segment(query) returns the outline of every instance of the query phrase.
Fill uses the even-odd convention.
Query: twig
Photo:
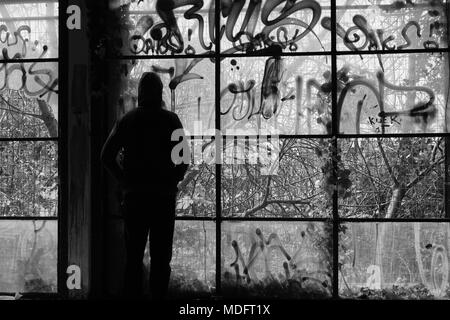
[[[389,162],[383,147],[380,138],[376,138],[378,146],[384,162],[390,175],[395,187],[399,187],[400,185],[399,181],[397,179]]]

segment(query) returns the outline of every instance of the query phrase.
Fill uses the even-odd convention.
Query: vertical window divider
[[[58,209],[58,259],[57,264],[58,294],[65,298],[68,296],[68,292],[65,280],[68,263],[68,226],[67,211],[68,205],[67,196],[68,198],[67,189],[68,159],[68,145],[67,130],[68,112],[67,108],[68,100],[68,80],[69,76],[68,53],[68,30],[66,26],[62,21],[66,21],[68,0],[58,0],[58,7],[58,77],[59,81],[58,110],[59,119],[58,120],[59,125],[58,138],[58,174],[59,178]]]
[[[332,113],[332,149],[333,179],[335,183],[332,201],[332,233],[333,237],[332,246],[332,268],[333,272],[332,279],[332,295],[333,299],[339,299],[339,294],[339,228],[338,199],[337,187],[338,188],[337,176],[338,168],[338,160],[337,162],[338,150],[337,135],[339,134],[338,130],[337,107],[337,61],[336,38],[336,0],[331,0],[331,68],[332,90],[332,97],[331,101]]]
[[[215,2],[215,13],[214,17],[215,21],[215,52],[214,56],[215,66],[215,126],[216,130],[215,141],[216,145],[216,163],[215,167],[216,173],[216,236],[216,278],[215,276],[216,284],[216,295],[220,297],[222,293],[221,280],[221,227],[222,219],[221,190],[221,177],[222,167],[221,162],[223,149],[218,146],[222,146],[222,133],[220,133],[221,126],[220,105],[220,62],[221,64],[220,55],[221,28],[220,21],[220,4],[221,0],[211,0]],[[217,160],[217,156],[221,157]]]
[[[445,218],[449,219],[450,217],[450,187],[449,189],[450,179],[449,174],[450,174],[449,170],[450,152],[449,143],[450,145],[450,139],[448,136],[444,138],[444,152],[445,150],[444,159],[444,209],[443,207]]]

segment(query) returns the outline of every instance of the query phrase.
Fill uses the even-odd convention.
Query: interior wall
[[[63,108],[67,107],[67,135],[65,143],[67,147],[67,198],[64,230],[61,234],[67,244],[67,264],[80,266],[81,272],[81,289],[69,290],[68,297],[72,299],[102,298],[120,295],[122,285],[125,251],[123,244],[123,224],[120,207],[120,191],[118,185],[106,172],[100,162],[100,152],[108,134],[119,115],[118,104],[121,72],[119,62],[107,58],[109,37],[113,32],[116,17],[108,9],[108,0],[68,0],[67,6],[76,5],[81,8],[81,30],[71,30],[67,32],[67,66],[68,74],[61,77],[68,80],[67,102],[62,102]],[[65,272],[65,260],[60,272]],[[60,22],[65,24],[66,16]]]
[[[92,250],[91,257],[91,297],[112,297],[120,295],[122,287],[125,254],[124,241],[123,221],[121,216],[120,201],[121,196],[118,184],[104,169],[100,161],[100,155],[103,144],[119,115],[119,97],[121,77],[120,63],[115,59],[109,59],[110,46],[118,18],[108,8],[108,1],[86,1],[86,6],[88,18],[88,30],[91,52],[90,56],[92,65],[90,70],[91,84],[91,92],[90,97],[92,107],[90,111],[91,119],[91,156],[90,163],[92,170],[91,179],[92,210],[91,227]]]
[[[68,50],[67,55],[67,63],[68,75],[63,74],[62,77],[68,77],[68,102],[62,101],[62,108],[66,108],[67,120],[67,163],[68,167],[67,178],[67,229],[67,253],[68,265],[78,265],[81,270],[81,289],[68,290],[69,298],[87,298],[90,290],[90,272],[91,266],[90,262],[91,214],[91,175],[90,160],[91,156],[90,147],[90,114],[91,106],[89,96],[89,46],[85,4],[85,0],[69,0],[67,5],[78,5],[81,9],[81,30],[69,30],[67,41]],[[61,23],[65,25],[66,20],[62,18]]]

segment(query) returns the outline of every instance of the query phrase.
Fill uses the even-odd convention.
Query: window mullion
[[[339,298],[339,271],[338,273],[339,265],[339,222],[338,207],[337,178],[338,164],[337,159],[338,153],[337,144],[338,124],[339,119],[337,119],[337,61],[336,38],[336,0],[331,0],[331,63],[332,95],[331,99],[332,113],[332,133],[333,137],[331,142],[332,144],[331,152],[333,168],[333,175],[335,186],[332,199],[332,219],[333,229],[332,236],[333,234],[332,249],[332,270],[333,268],[332,285],[333,290],[332,294],[335,299]]]
[[[220,46],[220,28],[221,30],[220,21],[220,0],[211,0],[215,2],[215,52],[214,56],[215,66],[215,124],[216,132],[220,132],[221,127],[220,106],[220,65],[221,61]],[[221,222],[222,224],[221,215],[221,177],[222,167],[219,160],[218,162],[216,158],[216,163],[215,167],[216,171],[216,295],[220,296],[222,292],[221,287]],[[216,156],[218,155],[222,158],[222,149],[217,147],[222,145],[221,138],[223,137],[216,134],[215,138],[216,140]]]

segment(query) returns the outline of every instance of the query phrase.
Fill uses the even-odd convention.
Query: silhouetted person
[[[150,291],[153,299],[162,298],[166,296],[171,269],[172,245],[174,228],[177,185],[183,178],[188,166],[184,164],[175,165],[171,158],[172,149],[179,142],[171,140],[172,132],[177,129],[182,129],[182,125],[177,115],[163,108],[164,103],[162,97],[163,85],[158,75],[154,73],[144,73],[140,81],[138,91],[138,107],[124,115],[116,124],[112,130],[102,150],[102,160],[105,166],[109,171],[120,183],[124,192],[123,203],[125,219],[127,260],[126,258],[125,294],[129,297],[142,296],[143,272],[143,258],[148,234],[150,234],[150,255],[151,259],[150,278]],[[123,149],[123,155],[121,165],[117,160],[119,152]]]

